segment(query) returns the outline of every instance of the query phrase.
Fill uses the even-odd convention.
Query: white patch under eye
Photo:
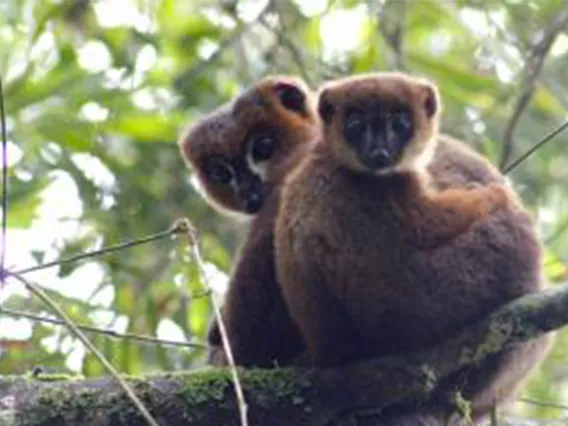
[[[267,164],[269,160],[259,162],[255,162],[252,153],[252,144],[247,151],[246,159],[247,163],[250,170],[260,178],[260,180],[264,182],[267,174]]]
[[[425,147],[415,143],[411,143],[405,150],[401,159],[395,166],[382,169],[376,172],[378,175],[387,175],[389,174],[410,171],[421,173],[425,171],[432,160],[434,156],[436,147],[436,142],[434,141],[427,142]]]
[[[427,167],[431,162],[434,156],[436,147],[436,141],[427,141],[425,147],[415,143],[413,143],[409,149],[404,152],[403,157],[396,167],[397,171],[402,171],[415,170],[420,172],[425,171]]]

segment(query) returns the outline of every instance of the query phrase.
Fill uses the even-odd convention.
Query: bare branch
[[[522,115],[532,98],[537,80],[549,51],[560,32],[566,29],[568,22],[568,9],[562,9],[542,31],[537,35],[536,39],[533,43],[531,51],[526,61],[525,68],[525,76],[522,84],[523,90],[517,102],[505,131],[503,139],[503,149],[500,164],[501,170],[505,167],[513,150],[514,134],[519,121]]]
[[[378,15],[378,24],[379,30],[385,40],[392,51],[394,56],[394,69],[401,71],[405,69],[403,44],[404,40],[404,26],[407,8],[407,4],[406,0],[388,0],[380,9]]]
[[[198,348],[203,349],[208,347],[206,344],[193,342],[182,342],[165,339],[161,339],[156,337],[131,333],[120,333],[113,330],[80,324],[75,324],[78,329],[85,331],[105,335],[112,338],[124,340],[131,340],[167,346],[173,346],[187,348]],[[30,320],[39,322],[65,326],[67,325],[64,321],[49,317],[42,316],[37,314],[4,308],[0,306],[0,315],[2,314],[14,317],[25,318]]]
[[[76,255],[65,259],[61,259],[51,262],[30,267],[15,271],[8,272],[15,275],[23,275],[32,272],[64,264],[71,263],[84,259],[128,248],[144,244],[169,237],[181,232],[176,223],[167,230],[141,238],[110,246],[104,247],[100,249]]]
[[[545,136],[543,138],[527,151],[503,170],[503,174],[507,174],[513,170],[523,162],[531,155],[553,138],[567,128],[568,128],[568,120],[567,120],[555,129]]]
[[[0,123],[2,143],[2,217],[0,241],[0,286],[3,286],[5,278],[1,271],[4,271],[6,254],[7,219],[8,207],[8,169],[7,146],[7,142],[6,119],[4,102],[3,81],[1,74],[0,76]]]
[[[49,296],[40,286],[18,274],[10,273],[7,276],[11,276],[22,283],[30,292],[36,296],[52,310],[58,315],[72,333],[84,344],[103,366],[116,380],[122,389],[149,425],[154,426],[159,426],[159,425],[144,404],[135,393],[131,387],[110,362],[82,332],[57,304]]]
[[[314,83],[310,73],[307,72],[308,68],[306,65],[304,58],[304,54],[301,50],[286,34],[290,32],[288,28],[273,28],[266,20],[264,16],[259,21],[264,27],[275,35],[280,45],[284,46],[290,53],[302,78],[303,78],[310,87]],[[279,15],[283,27],[282,17],[280,13]]]
[[[343,409],[352,409],[357,406],[379,409],[413,400],[424,398],[436,387],[440,380],[469,365],[477,365],[488,356],[530,340],[568,324],[568,285],[558,287],[522,297],[501,308],[480,323],[467,330],[457,337],[424,351],[363,362],[342,372],[333,370],[329,372],[330,377],[337,381],[337,387],[346,382],[345,373],[349,378],[349,383],[355,383],[366,391],[359,393],[351,390],[349,400]]]
[[[236,29],[219,43],[219,46],[215,52],[206,59],[199,62],[199,63],[185,71],[174,80],[174,87],[179,87],[184,85],[186,81],[191,82],[206,71],[209,67],[219,60],[223,53],[235,43],[239,40],[249,27],[249,26],[262,19],[273,7],[272,1],[269,1],[263,10],[259,14],[253,22],[245,24],[239,22]]]
[[[370,360],[343,368],[326,370],[284,369],[261,371],[244,370],[240,374],[241,383],[247,391],[247,401],[252,408],[250,415],[251,424],[281,426],[287,425],[321,426],[325,421],[349,410],[413,407],[416,400],[428,397],[442,379],[469,365],[476,365],[490,355],[535,338],[568,324],[568,286],[565,285],[517,299],[457,337],[432,348],[416,353]],[[138,424],[141,415],[137,412],[121,408],[127,401],[124,396],[116,394],[116,385],[107,379],[61,382],[32,382],[11,378],[6,381],[0,380],[0,394],[13,397],[14,415],[21,424],[40,426],[53,424],[53,419],[66,418],[67,424],[98,425],[111,423],[116,426]],[[234,416],[231,409],[238,405],[236,395],[229,390],[232,384],[230,370],[220,369],[213,373],[210,369],[206,372],[151,375],[146,378],[132,379],[155,415],[166,423],[186,426],[234,424]],[[124,416],[113,416],[117,409],[124,411]]]
[[[237,371],[227,332],[219,305],[213,296],[209,298],[211,302],[219,328],[223,347],[233,379],[234,386],[237,397],[239,411],[242,426],[249,426],[247,414],[248,408],[240,380]],[[186,217],[178,221],[179,227],[185,230],[191,251],[199,269],[201,277],[201,280],[207,291],[211,291],[211,287],[207,275],[204,262],[200,251],[197,230]]]

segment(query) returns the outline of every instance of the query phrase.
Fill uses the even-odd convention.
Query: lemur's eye
[[[363,114],[359,112],[351,112],[346,118],[344,132],[347,140],[352,140],[357,139],[361,137],[365,130],[365,123]]]
[[[209,180],[216,184],[225,185],[229,184],[233,178],[233,170],[231,166],[222,158],[217,157],[213,157],[208,160],[205,168],[205,172]]]
[[[392,131],[401,137],[410,137],[412,132],[412,120],[409,111],[397,111],[392,114],[390,120],[390,124]]]
[[[252,157],[255,162],[260,162],[268,160],[273,154],[275,149],[276,143],[275,139],[269,135],[263,135],[254,139],[252,147]]]

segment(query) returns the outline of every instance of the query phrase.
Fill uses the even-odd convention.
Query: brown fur
[[[329,84],[320,91],[320,113],[332,117],[324,126],[322,139],[306,159],[291,174],[284,185],[275,232],[277,276],[292,318],[298,324],[313,365],[336,366],[359,359],[416,350],[451,337],[516,297],[541,288],[541,249],[532,221],[520,205],[518,198],[493,166],[454,141],[443,138],[426,173],[418,168],[430,146],[434,148],[439,108],[429,119],[425,109],[439,103],[435,86],[400,74],[385,73],[344,79]],[[366,170],[344,141],[340,128],[346,103],[360,103],[363,109],[370,98],[382,105],[404,103],[410,106],[418,130],[395,167],[388,173],[377,174]],[[445,386],[450,390],[459,385],[458,378],[464,378],[463,395],[473,398],[473,418],[486,415],[495,401],[500,402],[509,396],[543,354],[547,339],[540,339],[495,357],[476,369],[472,368],[451,379]],[[484,186],[472,187],[471,181]]]
[[[286,310],[275,277],[273,246],[273,227],[278,205],[280,183],[291,166],[296,163],[309,144],[316,139],[316,124],[317,117],[308,88],[300,80],[281,76],[264,78],[260,83],[237,97],[230,105],[219,108],[186,132],[180,142],[183,155],[196,172],[200,182],[204,186],[209,203],[222,211],[242,212],[238,195],[231,188],[221,187],[210,182],[203,170],[205,162],[209,156],[222,154],[230,159],[244,154],[246,138],[255,129],[269,129],[278,139],[277,152],[266,162],[266,173],[263,180],[266,196],[263,207],[252,218],[247,236],[236,258],[222,312],[235,360],[238,365],[268,367],[288,364],[302,349],[302,341]],[[306,95],[306,107],[303,113],[286,109],[279,100],[274,88],[280,83],[293,84]],[[227,361],[221,343],[218,325],[214,319],[208,334],[209,351],[208,362],[213,365],[226,365]]]
[[[300,79],[284,76],[273,76],[265,78],[253,87],[245,91],[231,102],[218,108],[204,117],[196,124],[187,128],[179,141],[182,156],[197,175],[199,181],[205,190],[207,200],[211,206],[225,213],[226,211],[243,213],[238,197],[230,188],[217,186],[210,182],[204,172],[205,161],[213,155],[221,154],[231,159],[244,154],[247,137],[252,130],[265,129],[276,134],[279,141],[277,151],[267,164],[267,172],[263,184],[273,187],[280,183],[302,149],[316,138],[315,131],[316,116],[307,86]],[[307,108],[304,115],[287,110],[279,101],[274,89],[279,82],[294,85],[307,95]]]

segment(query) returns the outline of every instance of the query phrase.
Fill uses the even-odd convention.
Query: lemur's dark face
[[[379,98],[370,98],[364,101],[345,105],[342,125],[344,138],[347,143],[356,153],[360,161],[368,168],[372,170],[395,166],[399,161],[408,143],[412,140],[414,133],[413,119],[411,111],[407,105],[386,103]]]
[[[329,87],[323,89],[318,100],[318,110],[324,126],[324,139],[333,146],[337,156],[345,164],[357,170],[365,170],[382,174],[413,163],[425,152],[436,128],[437,122],[436,114],[438,105],[437,92],[432,85],[406,77],[378,74],[374,76],[354,77],[331,83]]]
[[[267,190],[266,173],[265,175],[266,164],[272,157],[278,147],[278,131],[253,129],[241,143],[245,148],[243,153],[232,157],[217,154],[209,157],[206,161],[204,170],[208,181],[213,185],[224,188],[233,192],[235,197],[239,200],[240,205],[238,209],[248,214],[255,214],[263,206]]]
[[[271,78],[248,90],[235,99],[232,105],[202,121],[186,139],[187,143],[182,142],[182,149],[187,145],[187,156],[198,172],[201,182],[205,187],[210,199],[218,206],[231,211],[248,214],[255,214],[263,207],[266,197],[280,177],[281,166],[300,143],[308,142],[315,129],[317,115],[309,103],[306,87],[286,79]]]

